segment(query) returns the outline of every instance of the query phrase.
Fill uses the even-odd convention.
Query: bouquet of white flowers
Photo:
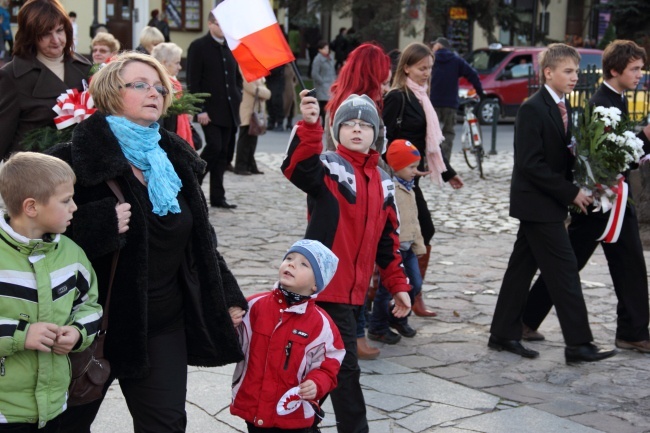
[[[621,112],[618,108],[592,107],[587,104],[578,120],[578,126],[574,134],[573,151],[576,157],[574,172],[575,182],[589,195],[593,195],[595,211],[607,212],[614,207],[606,232],[600,240],[608,242],[615,242],[618,237],[616,231],[622,221],[627,201],[627,186],[621,173],[627,170],[632,163],[637,163],[644,154],[643,143],[632,131],[632,125],[625,119],[621,117]]]

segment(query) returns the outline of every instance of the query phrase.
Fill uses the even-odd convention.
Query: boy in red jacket
[[[308,431],[321,420],[313,421],[319,410],[318,399],[322,398],[337,385],[336,377],[345,353],[339,332],[330,317],[315,304],[315,298],[331,281],[337,269],[338,258],[320,242],[312,240],[302,240],[292,244],[279,268],[279,279],[272,291],[249,297],[249,310],[238,330],[245,359],[238,364],[233,376],[233,396],[230,413],[245,419],[249,432],[300,432]]]
[[[318,240],[331,249],[340,260],[338,270],[328,291],[319,297],[318,303],[331,317],[341,333],[346,352],[338,377],[338,386],[331,394],[339,432],[352,433],[368,432],[364,397],[359,383],[360,373],[357,355],[356,321],[360,307],[364,302],[375,262],[378,267],[382,282],[395,299],[393,314],[397,317],[405,317],[410,310],[409,285],[403,269],[399,248],[399,219],[394,196],[395,188],[390,176],[377,166],[379,154],[369,148],[379,133],[379,117],[373,101],[366,95],[350,95],[337,109],[332,125],[332,137],[339,144],[336,151],[322,154],[322,128],[318,120],[319,110],[316,98],[307,96],[307,89],[301,92],[301,109],[303,120],[294,127],[282,169],[286,177],[308,195],[309,220],[305,238]]]

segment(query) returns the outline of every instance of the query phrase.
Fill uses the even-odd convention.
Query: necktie
[[[558,107],[560,111],[564,127],[565,133],[567,132],[568,122],[568,118],[566,106],[564,102],[560,101],[558,104]]]

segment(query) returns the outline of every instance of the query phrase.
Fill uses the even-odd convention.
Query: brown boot
[[[422,293],[419,293],[416,297],[414,301],[414,305],[412,306],[412,310],[415,315],[422,317],[433,317],[437,316],[437,313],[427,309],[427,307],[423,300]]]
[[[413,313],[418,316],[423,317],[434,317],[438,315],[435,312],[428,310],[425,304],[421,292],[416,297],[413,304],[412,309]],[[424,281],[426,272],[430,257],[431,247],[429,244],[426,248],[426,253],[418,257],[418,263],[423,281]]]
[[[380,354],[380,350],[376,348],[369,345],[365,337],[357,338],[357,354],[359,359],[364,360],[373,360],[377,358]]]
[[[422,279],[424,280],[430,257],[431,250],[431,246],[427,244],[426,249],[426,253],[420,256],[418,256],[418,263]]]

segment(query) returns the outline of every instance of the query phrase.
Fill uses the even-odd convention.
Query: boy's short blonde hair
[[[538,58],[539,68],[540,83],[544,85],[546,81],[544,71],[547,67],[553,69],[557,67],[559,63],[567,59],[573,60],[579,65],[581,57],[576,49],[563,43],[553,43],[540,53]]]
[[[50,198],[54,194],[57,187],[63,183],[76,181],[75,173],[65,161],[49,155],[33,152],[18,152],[11,156],[0,169],[0,195],[4,202],[8,214],[13,217],[21,214],[24,200],[32,198],[40,203],[47,204]]]

